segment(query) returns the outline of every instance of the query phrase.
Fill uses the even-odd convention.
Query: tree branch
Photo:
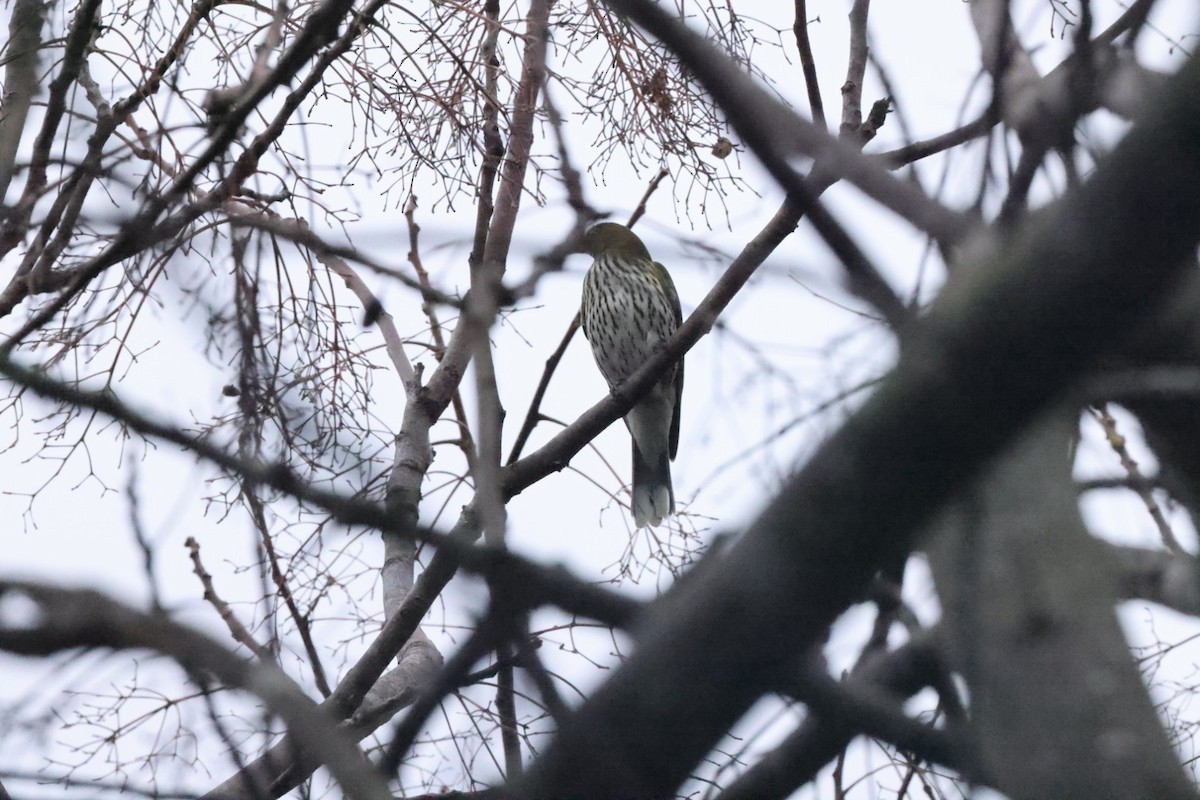
[[[842,751],[862,731],[847,719],[810,709],[802,723],[775,749],[765,755],[723,790],[716,800],[783,800],[801,786],[813,780],[819,771]],[[935,633],[930,631],[893,652],[876,652],[855,669],[843,684],[848,691],[869,687],[900,700],[910,697],[935,681],[941,658]]]
[[[861,595],[878,566],[906,548],[923,522],[1012,438],[1047,403],[1078,380],[1128,330],[1156,308],[1182,274],[1200,238],[1200,61],[1192,59],[1158,100],[1157,113],[1140,121],[1081,189],[1032,220],[1022,236],[997,248],[948,286],[913,332],[896,368],[859,412],[813,456],[713,570],[668,592],[638,630],[639,649],[561,727],[559,735],[512,792],[518,795],[589,798],[669,796],[716,741],[778,677],[778,653],[808,649],[843,609]]]
[[[793,30],[795,36],[811,112],[814,124],[822,128],[826,127],[825,113],[817,74],[817,70],[808,33],[807,0],[795,0]]]
[[[39,87],[37,76],[43,24],[48,4],[42,0],[17,0],[13,5],[9,25],[8,53],[5,66],[4,95],[0,103],[5,112],[0,117],[0,208],[3,207],[6,194],[15,171],[15,162],[30,106]]]
[[[292,742],[329,769],[349,797],[392,800],[385,782],[371,769],[360,751],[279,668],[267,662],[242,660],[202,633],[184,627],[160,615],[142,613],[95,591],[61,589],[22,581],[0,580],[0,599],[10,603],[32,603],[32,616],[0,616],[0,648],[18,654],[44,656],[79,647],[123,649],[151,649],[172,658],[203,687],[211,674],[226,685],[246,690],[262,699],[269,709],[287,723]]]
[[[711,42],[685,26],[681,21],[650,0],[607,0],[608,6],[637,23],[672,49],[721,107],[734,128],[780,186],[802,203],[811,194],[798,166],[808,158],[815,159],[821,170],[850,181],[859,189],[941,243],[954,243],[970,231],[972,224],[966,217],[951,211],[925,195],[916,185],[895,179],[877,160],[863,155],[854,142],[842,142],[823,129],[802,119],[748,76]],[[812,219],[820,233],[825,234],[817,219]]]

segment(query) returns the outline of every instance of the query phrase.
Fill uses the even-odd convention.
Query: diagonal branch
[[[818,772],[841,752],[860,731],[845,718],[810,711],[801,724],[775,749],[768,753],[722,791],[717,800],[782,800],[815,778]],[[935,681],[940,659],[935,632],[931,631],[893,652],[875,654],[857,667],[843,686],[848,690],[868,687],[906,699]]]
[[[521,601],[531,608],[551,603],[571,612],[621,627],[628,625],[640,604],[617,593],[573,577],[563,568],[543,567],[530,560],[501,549],[471,547],[479,528],[468,511],[449,535],[424,527],[408,527],[377,503],[321,489],[307,483],[282,464],[245,461],[209,441],[190,436],[175,424],[155,420],[123,403],[111,391],[93,392],[73,387],[5,359],[0,359],[0,373],[43,397],[100,412],[142,435],[173,443],[254,484],[268,486],[304,502],[324,509],[341,524],[365,526],[431,544],[450,554],[467,569],[499,582],[512,582],[522,587]],[[403,644],[398,642],[391,655]]]
[[[864,590],[878,566],[910,545],[919,527],[1044,407],[1073,384],[1130,329],[1154,310],[1180,278],[1200,238],[1200,61],[1193,59],[1159,96],[1155,114],[1141,120],[1086,185],[1030,222],[1020,237],[996,247],[946,289],[917,327],[897,366],[872,398],[809,461],[714,568],[669,590],[638,630],[639,649],[570,718],[512,793],[521,796],[669,797],[720,737],[778,679],[781,652],[804,652]]]
[[[843,142],[809,122],[805,121],[736,66],[725,53],[656,4],[645,0],[606,0],[611,8],[637,23],[673,50],[725,113],[733,127],[782,188],[802,199],[810,195],[798,166],[810,158],[816,160],[822,170],[849,181],[872,198],[939,241],[952,244],[970,231],[969,220],[937,203],[912,184],[894,178],[877,160],[863,155],[852,142]]]

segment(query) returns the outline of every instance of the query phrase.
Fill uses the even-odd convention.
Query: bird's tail
[[[635,441],[632,448],[633,477],[632,490],[632,509],[636,528],[641,528],[647,525],[658,526],[664,517],[674,513],[675,505],[668,452],[665,447],[660,450],[655,464],[644,458]]]

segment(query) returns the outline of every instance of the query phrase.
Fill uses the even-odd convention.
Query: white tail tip
[[[632,508],[636,528],[660,525],[664,517],[672,514],[670,491],[666,486],[661,485],[650,488],[638,486],[633,487]]]

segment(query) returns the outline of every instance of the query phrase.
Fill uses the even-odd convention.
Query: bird
[[[581,250],[594,258],[584,277],[579,321],[598,367],[612,391],[621,384],[669,339],[682,322],[681,304],[672,277],[662,264],[654,261],[641,239],[623,224],[604,222],[592,226],[584,235]],[[632,438],[632,493],[631,508],[636,528],[658,525],[676,510],[670,465],[678,450],[684,369],[681,358],[660,377],[623,418]]]

